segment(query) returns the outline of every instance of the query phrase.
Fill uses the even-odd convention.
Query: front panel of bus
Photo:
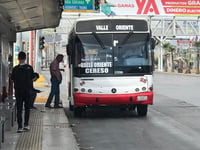
[[[73,74],[73,94],[75,105],[79,106],[90,105],[98,105],[105,104],[109,105],[114,104],[153,104],[153,94],[152,90],[153,86],[152,79],[152,66],[150,42],[150,33],[146,32],[142,33],[136,33],[130,32],[126,33],[110,32],[112,33],[107,32],[105,33],[77,34],[74,39],[75,46],[72,54]]]

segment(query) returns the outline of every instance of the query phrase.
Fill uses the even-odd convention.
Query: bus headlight
[[[86,91],[84,87],[83,89],[82,87],[81,92],[85,92]]]
[[[92,89],[88,89],[88,93],[92,93]]]
[[[139,92],[139,88],[136,88],[135,91],[138,92]]]
[[[146,87],[142,87],[142,90],[145,91],[146,91]]]
[[[137,96],[137,100],[140,101],[147,101],[147,96]]]

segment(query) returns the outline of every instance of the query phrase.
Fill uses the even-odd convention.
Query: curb
[[[175,75],[189,76],[198,77],[200,77],[200,74],[192,74],[194,73],[188,74],[184,73],[170,72],[166,72],[154,71],[154,73],[162,74]]]

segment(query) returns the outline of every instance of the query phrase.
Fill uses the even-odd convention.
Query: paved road
[[[200,85],[200,78],[198,77],[178,76],[162,74],[154,74],[154,88],[155,94],[154,105],[150,106],[149,109],[148,116],[143,118],[137,117],[135,112],[122,111],[112,108],[89,109],[86,113],[84,113],[82,118],[74,118],[73,113],[66,109],[66,112],[77,140],[80,145],[81,150],[153,150],[200,150],[200,125],[199,127],[200,121],[199,117],[200,115],[200,111],[198,99],[200,99],[199,93]]]
[[[154,86],[155,92],[156,94],[160,94],[168,97],[171,98],[187,102],[197,106],[200,106],[200,76],[196,76],[180,75],[175,74],[175,75],[170,74],[156,73],[154,75]]]

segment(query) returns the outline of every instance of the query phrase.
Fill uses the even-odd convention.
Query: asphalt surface
[[[200,80],[199,75],[191,74],[193,75],[163,73],[154,73],[154,104],[149,106],[149,109],[147,117],[138,117],[135,111],[122,111],[116,108],[109,108],[87,109],[81,118],[74,118],[73,113],[66,109],[66,113],[68,117],[74,133],[77,141],[80,146],[80,149],[85,150],[151,150],[200,150],[200,145],[199,141],[200,137],[200,132],[199,127],[200,121],[199,117],[200,115],[199,98]]]

